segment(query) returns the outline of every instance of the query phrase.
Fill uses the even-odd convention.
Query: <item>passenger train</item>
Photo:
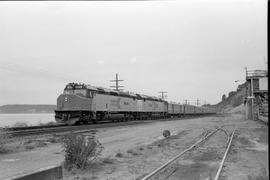
[[[95,123],[98,121],[123,121],[134,120],[153,119],[173,117],[179,117],[187,115],[199,115],[216,113],[214,109],[205,107],[201,107],[184,104],[170,103],[162,99],[156,97],[137,94],[129,92],[117,91],[100,87],[94,87],[94,86],[76,83],[70,83],[66,85],[63,93],[57,99],[57,107],[55,111],[55,118],[56,122],[69,125],[80,124]]]

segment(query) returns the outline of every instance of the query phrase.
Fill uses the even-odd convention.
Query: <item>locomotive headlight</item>
[[[68,98],[66,96],[64,100],[66,103],[68,100]]]

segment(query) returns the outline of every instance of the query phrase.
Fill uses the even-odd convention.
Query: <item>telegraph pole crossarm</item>
[[[164,100],[167,96],[166,97],[165,93],[169,93],[165,91],[161,91],[157,93],[161,93],[161,98]]]
[[[109,86],[115,88],[114,90],[118,91],[121,90],[123,90],[118,88],[120,87],[125,87],[123,86],[119,86],[119,83],[117,82],[123,81],[125,80],[120,80],[118,79],[118,75],[116,72],[116,79],[114,80],[110,80],[110,82],[115,82],[116,85],[114,86]]]

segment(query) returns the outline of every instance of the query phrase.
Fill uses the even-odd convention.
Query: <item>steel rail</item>
[[[7,131],[12,131],[27,130],[39,129],[46,128],[52,128],[59,127],[68,126],[64,124],[54,124],[52,125],[42,125],[38,126],[37,124],[37,126],[33,126],[19,127],[14,127],[2,128]]]
[[[218,128],[206,136],[202,138],[198,141],[182,152],[168,161],[164,164],[158,168],[154,170],[150,173],[141,179],[142,180],[147,180],[149,179],[165,168],[169,165],[176,161],[179,158],[187,152],[191,150],[198,145],[206,140],[215,133],[220,130],[222,129],[220,127]]]
[[[218,171],[214,179],[214,180],[218,180],[220,174],[224,164],[226,158],[231,145],[231,143],[233,139],[233,138],[236,128],[235,128],[231,135],[230,140],[228,144],[222,160],[219,167]]]

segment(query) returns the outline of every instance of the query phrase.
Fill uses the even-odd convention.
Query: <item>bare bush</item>
[[[101,152],[103,148],[99,141],[93,137],[90,137],[81,135],[70,134],[66,136],[65,136],[63,141],[64,145],[65,157],[64,167],[68,170],[70,170],[74,167],[79,169],[83,169],[90,165],[90,162],[94,160]]]
[[[7,151],[5,147],[5,145],[8,141],[10,137],[10,136],[6,130],[2,128],[0,128],[0,153],[3,153]]]

